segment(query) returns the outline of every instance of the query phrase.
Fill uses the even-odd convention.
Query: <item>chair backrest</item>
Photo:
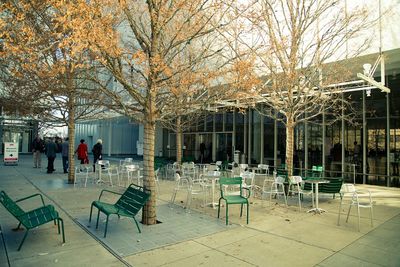
[[[205,175],[210,176],[220,176],[221,173],[218,171],[207,171],[207,174]]]
[[[340,191],[343,194],[354,193],[356,190],[354,185],[352,184],[351,184],[346,183],[342,184]]]
[[[253,172],[244,172],[242,175],[243,180],[243,184],[245,184],[247,186],[253,186],[254,184],[255,173]]]
[[[239,164],[239,167],[244,170],[248,167],[248,164]]]
[[[17,205],[15,201],[14,201],[3,191],[1,191],[0,194],[0,201],[5,208],[15,217],[18,219],[18,217],[26,213]]]
[[[317,166],[312,166],[312,171],[317,171]]]
[[[148,200],[150,196],[150,190],[146,190],[146,189],[140,186],[134,185],[136,184],[131,184],[121,196],[115,205],[119,208],[123,209],[129,213],[133,216],[135,216],[146,203]]]
[[[242,195],[242,185],[243,181],[242,177],[234,177],[230,178],[226,177],[220,177],[219,180],[220,187],[221,197],[224,197],[225,195],[225,186],[235,186],[239,188],[240,195]]]
[[[76,166],[75,169],[75,175],[81,175],[85,174],[84,175],[88,174],[90,168],[86,167],[87,168],[83,168],[80,166]]]
[[[127,165],[132,163],[133,159],[134,158],[127,158],[120,160],[120,166],[122,166]]]
[[[290,183],[294,184],[298,184],[302,183],[302,177],[300,176],[291,176],[289,180]]]
[[[258,168],[267,170],[268,168],[269,170],[269,165],[263,164],[258,164]]]
[[[99,165],[104,165],[105,167],[109,167],[110,163],[109,160],[98,160],[97,163]]]
[[[276,176],[275,179],[275,183],[284,183],[285,181],[285,177],[280,176]]]

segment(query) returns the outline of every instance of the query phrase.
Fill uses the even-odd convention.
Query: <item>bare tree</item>
[[[144,125],[144,186],[151,190],[151,198],[144,208],[142,221],[146,224],[156,224],[156,195],[154,175],[154,142],[156,122],[180,113],[174,112],[174,106],[180,108],[194,104],[193,100],[202,95],[200,92],[208,93],[205,84],[215,86],[221,83],[217,74],[224,68],[226,60],[219,61],[215,58],[221,51],[222,44],[215,31],[230,22],[227,16],[231,7],[218,0],[170,1],[120,1],[116,3],[103,1],[101,11],[92,19],[97,21],[112,17],[112,28],[113,32],[88,34],[88,39],[92,46],[91,50],[100,64],[99,71],[103,66],[107,71],[96,80],[102,85],[102,92],[110,98],[108,106]],[[107,75],[111,75],[117,81],[113,86],[104,82]],[[104,40],[117,40],[113,46],[104,45]],[[196,78],[188,74],[192,72],[197,72]],[[182,59],[190,55],[190,61]],[[174,97],[183,101],[173,101]],[[97,1],[91,1],[93,7]],[[196,50],[196,54],[188,54]],[[185,100],[180,96],[187,96]]]
[[[366,12],[362,9],[355,9],[350,12],[336,1],[332,0],[321,1],[317,0],[300,0],[296,1],[274,0],[264,0],[253,6],[252,12],[247,15],[256,32],[258,46],[253,50],[256,57],[259,69],[258,73],[263,77],[263,81],[258,88],[257,96],[252,99],[253,103],[257,103],[256,108],[263,114],[281,120],[286,126],[286,161],[289,177],[293,171],[293,159],[294,129],[297,124],[311,119],[324,113],[332,112],[337,116],[342,113],[343,101],[337,87],[327,85],[349,80],[349,69],[342,62],[326,64],[331,61],[335,61],[346,56],[351,57],[357,55],[368,46],[368,39],[360,39],[358,44],[346,49],[347,41],[356,37],[366,24]]]
[[[88,119],[98,115],[101,110],[96,104],[101,100],[94,96],[94,86],[86,78],[91,71],[91,63],[86,51],[85,42],[81,40],[79,24],[66,23],[72,21],[76,22],[76,18],[72,18],[69,12],[73,10],[80,11],[81,28],[85,19],[85,14],[78,4],[70,3],[66,4],[59,1],[21,1],[5,0],[0,6],[0,25],[4,47],[1,54],[2,68],[2,79],[8,96],[13,100],[24,103],[22,106],[25,114],[29,114],[49,125],[68,125],[69,149],[69,165],[68,183],[74,183],[75,122],[80,119]]]

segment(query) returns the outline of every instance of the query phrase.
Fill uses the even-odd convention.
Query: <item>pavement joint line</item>
[[[3,245],[5,254],[6,256],[7,262],[9,267],[11,266],[10,263],[8,252],[6,244],[4,235],[2,229],[1,222],[0,224],[0,232]]]
[[[238,260],[244,262],[253,266],[257,266],[257,265],[240,258],[239,258],[232,254],[230,254],[224,251],[219,250],[221,249],[211,247],[205,244],[199,242],[195,240],[193,240],[194,242],[204,246],[208,248],[213,251],[217,251],[224,254],[229,255],[229,256]],[[241,240],[238,240],[233,242],[224,245],[224,246],[235,243],[235,242],[239,241]],[[250,236],[242,239],[240,239],[243,240],[254,236]],[[200,253],[196,255],[199,255],[202,253]],[[195,255],[190,256],[192,257],[195,256]]]
[[[17,169],[17,172],[29,182],[34,188],[40,192],[45,196],[51,201],[61,210],[78,226],[82,229],[91,237],[98,243],[101,245],[122,263],[126,266],[131,267],[133,266],[127,262],[111,248],[103,242],[96,236],[91,233],[90,232],[86,227],[82,225],[63,208],[52,198],[44,192],[37,186],[25,175],[19,171]]]
[[[268,234],[278,237],[293,241],[297,243],[303,244],[314,247],[322,249],[329,251],[335,252],[335,251],[324,247],[313,245],[315,244],[309,244],[305,242],[297,240],[296,239],[285,236],[280,235],[275,233],[267,232],[269,231],[264,231],[259,229],[244,225],[246,228],[254,230],[261,233]]]
[[[368,232],[358,238],[351,243],[347,245],[341,249],[335,252],[331,255],[327,257],[324,261],[336,255],[337,254],[341,253],[345,255],[361,261],[365,261],[365,259],[363,259],[356,257],[353,255],[343,252],[342,251],[351,245],[363,238],[370,233],[376,231],[376,229],[380,227],[387,222],[393,219],[400,214],[395,214],[397,215],[394,215],[389,219],[385,222],[368,231]],[[380,266],[384,266],[384,265],[374,263],[372,263]],[[322,262],[323,261],[319,262],[322,263]]]

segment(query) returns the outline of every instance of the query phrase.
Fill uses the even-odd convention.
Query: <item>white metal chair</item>
[[[134,183],[140,186],[143,184],[143,177],[141,174],[140,170],[140,166],[135,164],[131,164],[133,165],[126,165],[126,167],[128,175],[128,184],[133,183]]]
[[[289,186],[288,195],[295,194],[295,195],[297,194],[298,195],[298,199],[299,209],[301,212],[301,201],[304,191],[303,193],[302,186],[302,177],[300,176],[291,176],[289,179]]]
[[[360,208],[366,208],[370,209],[370,214],[371,228],[373,225],[373,203],[371,193],[369,190],[357,190],[353,184],[342,184],[341,195],[342,195],[339,209],[337,225],[341,224],[340,223],[340,218],[342,209],[342,205],[349,205],[349,208],[347,214],[346,222],[348,222],[349,217],[352,205],[357,207],[358,225],[358,231],[360,231]],[[346,203],[343,202],[344,199],[349,197],[351,194],[351,199]]]
[[[191,176],[184,177],[188,182],[186,211],[190,213],[190,209],[192,201],[194,195],[198,195],[203,194],[203,207],[205,207],[206,203],[206,191],[203,183],[199,180],[193,180]]]
[[[258,168],[261,170],[265,171],[265,173],[268,177],[269,175],[269,165],[263,164],[258,164]]]
[[[111,166],[109,161],[107,160],[98,160],[96,164],[98,165],[96,169],[96,172],[98,172],[98,181],[96,182],[100,183],[105,182],[103,179],[103,174],[106,174],[109,178],[109,182],[112,187],[113,185],[112,176],[117,176],[119,183],[119,177],[118,166]]]
[[[248,167],[248,164],[239,164],[240,172],[241,176],[242,174],[243,173],[244,173]]]
[[[267,188],[265,182],[262,191],[262,197],[267,194],[270,194],[270,205],[272,201],[272,195],[276,195],[277,200],[279,196],[279,195],[283,195],[285,202],[286,207],[287,205],[287,197],[286,195],[284,186],[285,178],[280,176],[277,176],[276,172],[274,170],[274,180],[273,180],[269,189],[269,191]]]
[[[175,184],[171,197],[170,204],[171,208],[174,203],[178,192],[178,191],[185,190],[183,191],[188,191],[189,185],[187,180],[182,178],[180,174],[179,173],[175,173],[174,177],[175,179]]]
[[[133,160],[133,158],[127,158],[120,160],[120,166],[132,164]]]
[[[242,177],[243,181],[242,186],[242,188],[246,188],[248,189],[250,193],[250,197],[254,197],[255,187],[255,173],[253,172],[247,172],[247,171],[243,173],[241,177]]]
[[[74,187],[75,187],[79,180],[84,180],[84,187],[88,186],[87,185],[87,181],[89,176],[89,168],[83,168],[80,166],[76,166],[75,169],[74,183]]]
[[[155,169],[155,176],[156,188],[157,192],[160,192],[159,179],[159,174],[160,170],[159,167],[156,171]]]

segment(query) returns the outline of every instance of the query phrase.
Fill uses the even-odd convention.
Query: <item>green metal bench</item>
[[[93,201],[91,206],[89,221],[90,224],[91,220],[93,207],[96,207],[98,210],[96,228],[97,229],[98,227],[100,212],[104,213],[107,216],[105,228],[104,237],[105,238],[107,233],[108,221],[110,215],[115,214],[119,217],[121,216],[128,217],[132,217],[134,220],[138,229],[139,233],[141,233],[141,231],[137,221],[135,218],[136,214],[140,211],[149,199],[150,195],[150,191],[140,186],[133,184],[131,184],[124,193],[120,193],[108,190],[105,189],[101,191],[98,201]],[[106,203],[101,201],[101,198],[104,192],[120,195],[120,197],[115,204]]]
[[[27,230],[18,248],[18,252],[20,250],[27,236],[30,229],[34,228],[49,222],[52,221],[58,226],[58,232],[60,235],[60,223],[61,221],[63,243],[65,243],[64,226],[63,220],[60,218],[58,213],[52,205],[45,205],[43,198],[41,194],[36,194],[13,201],[4,191],[0,191],[0,201],[5,208],[19,221],[17,228],[18,230],[22,224]],[[17,203],[31,198],[36,196],[40,196],[41,200],[43,206],[27,212],[24,211]]]
[[[228,208],[229,204],[239,204],[241,205],[240,216],[242,216],[243,206],[243,204],[246,204],[247,210],[247,225],[249,222],[249,204],[248,199],[250,196],[250,190],[247,188],[242,187],[242,177],[235,177],[231,178],[221,177],[219,180],[221,196],[219,199],[218,208],[218,219],[220,216],[220,212],[221,200],[224,200],[226,204],[226,225],[228,225]],[[225,186],[238,186],[240,191],[240,195],[229,195],[225,194]],[[244,190],[247,190],[248,192],[247,196],[244,196],[243,193]]]

